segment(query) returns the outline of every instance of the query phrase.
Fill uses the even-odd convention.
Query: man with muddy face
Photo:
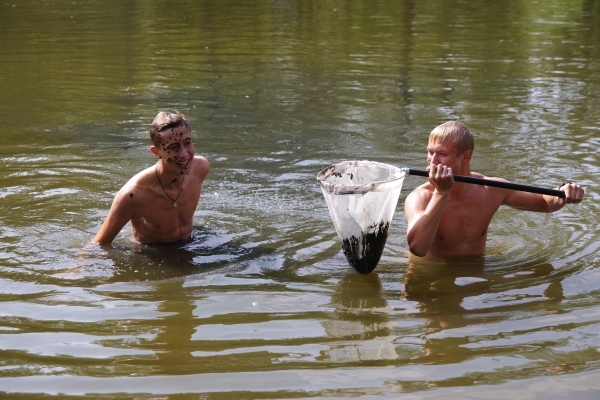
[[[182,114],[162,111],[157,114],[152,124],[150,132],[152,143],[150,150],[158,159],[157,163],[134,176],[116,194],[109,213],[99,231],[92,240],[92,243],[111,243],[127,222],[131,222],[134,239],[141,243],[172,242],[190,237],[192,232],[193,216],[200,198],[202,184],[210,169],[210,165],[207,159],[201,156],[196,156],[189,125]]]
[[[558,189],[565,192],[565,198],[458,182],[454,181],[453,174],[508,182],[501,178],[489,178],[470,170],[470,162],[474,147],[473,135],[466,125],[455,121],[449,121],[435,128],[431,133],[427,148],[428,154],[427,158],[430,181],[418,187],[405,200],[405,211],[408,223],[407,236],[410,252],[421,257],[428,254],[440,256],[465,255],[481,255],[485,248],[489,224],[499,207],[503,205],[526,211],[551,212],[559,210],[568,203],[578,203],[582,201],[585,192],[581,186],[570,183],[561,185]]]

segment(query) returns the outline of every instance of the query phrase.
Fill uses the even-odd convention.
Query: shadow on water
[[[77,270],[77,278],[86,278],[102,276],[106,281],[148,281],[182,277],[203,272],[213,272],[224,268],[228,270],[235,269],[244,269],[251,260],[259,258],[274,251],[268,247],[249,245],[236,235],[231,235],[202,227],[195,227],[191,238],[171,243],[165,243],[143,244],[134,242],[130,245],[91,246],[86,249],[84,255],[79,259],[77,268],[69,270],[71,274]]]

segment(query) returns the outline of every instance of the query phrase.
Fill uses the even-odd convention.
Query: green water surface
[[[596,0],[501,1],[331,0],[163,0],[13,0],[0,3],[0,305],[0,394],[15,399],[55,397],[201,399],[331,398],[598,398],[600,391],[600,247],[598,193],[600,129],[600,2]],[[478,260],[435,261],[409,258],[405,235],[404,199],[424,178],[406,177],[381,262],[373,274],[359,275],[348,266],[316,179],[318,171],[341,160],[365,159],[404,167],[425,168],[427,136],[436,125],[454,119],[465,122],[477,136],[472,170],[526,184],[553,188],[568,180],[586,187],[585,201],[552,214],[537,214],[502,208],[491,224],[486,254]],[[128,225],[110,247],[85,246],[98,230],[118,189],[134,174],[154,163],[148,132],[150,123],[160,108],[186,113],[192,129],[197,153],[207,157],[212,165],[194,219],[194,241],[178,245],[150,246],[133,243]]]

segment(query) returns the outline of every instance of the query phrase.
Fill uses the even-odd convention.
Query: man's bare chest
[[[500,204],[492,199],[485,196],[473,196],[473,197],[461,200],[449,200],[445,208],[440,221],[438,232],[444,234],[449,238],[455,235],[458,240],[462,236],[476,236],[485,235],[490,223]]]
[[[167,192],[166,194],[163,190],[150,190],[146,192],[144,196],[140,196],[137,201],[133,206],[132,212],[133,216],[132,220],[142,221],[153,226],[174,226],[185,224],[192,219],[200,197],[200,188],[190,187],[184,187],[181,193],[176,194]]]

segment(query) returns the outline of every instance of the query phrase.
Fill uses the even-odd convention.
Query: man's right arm
[[[132,215],[129,211],[127,206],[128,202],[123,201],[122,189],[115,197],[110,210],[98,233],[92,239],[91,243],[111,243],[125,225],[132,217]]]
[[[451,168],[440,165],[431,164],[427,169],[430,173],[429,180],[429,185],[433,190],[426,189],[425,185],[413,191],[407,198],[405,202],[405,213],[408,221],[407,236],[408,245],[412,254],[422,257],[428,253],[435,239],[438,230],[442,215],[454,184]]]
[[[434,190],[430,197],[426,194],[424,189],[417,189],[408,196],[405,202],[405,211],[408,223],[407,234],[407,239],[410,251],[414,255],[421,257],[425,256],[429,251],[435,239],[441,218],[449,196],[449,192],[443,193]]]

